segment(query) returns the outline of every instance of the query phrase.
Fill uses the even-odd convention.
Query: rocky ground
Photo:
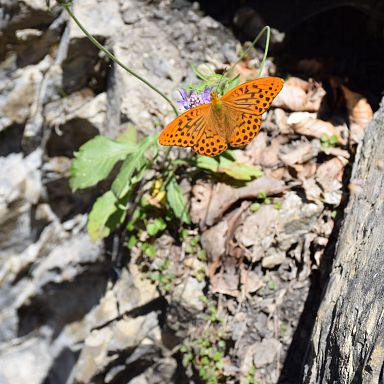
[[[154,242],[156,260],[149,261],[136,246],[115,256],[114,237],[93,244],[86,232],[87,214],[96,198],[107,189],[107,183],[72,193],[68,183],[71,160],[81,145],[99,133],[114,138],[133,125],[141,138],[156,132],[172,118],[172,112],[162,99],[99,52],[56,3],[49,10],[45,0],[2,1],[0,60],[0,383],[115,383],[197,383],[201,382],[258,383],[295,382],[304,353],[301,342],[308,337],[313,306],[321,291],[321,267],[333,246],[348,191],[359,189],[359,180],[347,179],[356,147],[373,112],[365,98],[330,77],[327,89],[316,80],[290,77],[265,120],[260,134],[246,148],[233,151],[238,163],[261,167],[263,176],[241,184],[230,177],[194,169],[177,176],[188,198],[193,225],[183,226],[182,237],[167,229]],[[218,69],[236,61],[241,46],[230,30],[202,11],[198,4],[185,1],[87,0],[74,2],[73,11],[88,30],[122,60],[167,94],[176,97],[179,86],[197,81],[190,64]],[[236,67],[243,79],[256,75],[261,53],[257,52]],[[143,265],[170,277],[170,289],[149,278]],[[265,72],[287,77],[269,58]],[[191,153],[184,149],[170,156],[191,157]],[[201,368],[205,366],[211,375],[202,380]],[[277,30],[273,32],[276,43],[281,37]],[[166,260],[166,268],[158,267]]]

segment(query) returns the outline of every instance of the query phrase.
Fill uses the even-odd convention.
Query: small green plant
[[[224,364],[223,359],[225,355],[226,344],[223,333],[219,331],[212,325],[210,327],[204,330],[201,336],[187,341],[180,349],[183,354],[183,365],[186,367],[190,365],[193,365],[199,375],[200,379],[209,384],[217,384],[222,376]]]
[[[276,284],[275,280],[269,280],[267,286],[269,290],[274,291],[277,289],[277,282]]]
[[[250,205],[250,210],[253,212],[257,212],[260,208],[262,204],[266,204],[267,205],[273,203],[274,208],[278,210],[282,209],[282,203],[281,199],[277,198],[272,199],[268,197],[267,196],[265,192],[260,192],[258,196],[259,201],[255,202]]]
[[[256,384],[260,383],[255,379],[256,370],[256,367],[253,365],[251,365],[247,372],[247,373],[243,380],[242,379],[242,384]]]
[[[183,366],[191,366],[198,372],[200,379],[207,383],[212,384],[220,383],[223,376],[223,371],[226,348],[225,334],[223,330],[223,321],[219,316],[216,303],[212,302],[208,297],[203,296],[199,299],[207,307],[201,318],[203,322],[200,336],[194,336],[187,339],[181,347],[179,351],[183,353]],[[196,329],[193,334],[196,335]]]
[[[327,136],[329,135],[323,134],[320,139],[322,147],[333,147],[337,144],[338,140],[338,139],[337,135],[332,135],[331,137]]]
[[[174,278],[174,274],[172,271],[171,264],[170,260],[165,260],[153,266],[151,272],[146,273],[152,282],[156,283],[162,293],[166,293],[170,292],[173,286],[172,282]]]

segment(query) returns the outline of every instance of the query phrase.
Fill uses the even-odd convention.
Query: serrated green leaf
[[[108,176],[117,161],[124,159],[129,154],[134,152],[138,148],[134,145],[115,141],[103,136],[97,136],[90,140],[80,147],[79,151],[75,153],[75,157],[72,164],[71,171],[70,185],[73,191],[93,186]]]
[[[167,187],[167,200],[169,205],[176,216],[184,222],[188,224],[190,223],[190,219],[189,214],[187,208],[187,201],[180,187],[174,178],[172,178]]]
[[[115,196],[111,191],[107,191],[107,192],[98,198],[94,204],[88,218],[87,229],[89,235],[93,241],[103,238],[109,235],[114,228],[107,227],[107,223],[109,219],[118,209],[116,205],[117,200]]]
[[[221,157],[218,171],[226,174],[235,179],[247,181],[255,178],[262,177],[263,173],[260,168],[245,164],[233,162],[223,157]]]
[[[219,164],[217,160],[211,157],[210,157],[198,155],[197,156],[196,164],[198,168],[209,170],[213,172],[217,172],[219,167]]]

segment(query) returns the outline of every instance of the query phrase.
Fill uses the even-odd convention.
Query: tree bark
[[[384,382],[384,222],[384,103],[381,107],[368,127],[363,140],[358,149],[352,173],[350,188],[351,193],[336,248],[335,258],[326,290],[316,318],[304,371],[303,383],[367,383],[371,384]]]

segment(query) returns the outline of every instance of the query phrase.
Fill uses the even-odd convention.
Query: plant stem
[[[266,44],[262,61],[260,66],[259,77],[260,77],[263,71],[268,52],[270,41],[270,28],[269,26],[265,26],[259,33],[248,48],[244,51],[240,57],[230,68],[227,72],[225,76],[229,76],[239,62],[241,62],[246,55],[247,55],[249,51],[257,42],[264,33],[266,31],[267,34],[266,39]]]
[[[265,26],[256,38],[252,45],[256,43],[258,39],[264,32],[265,31],[267,31],[266,39],[266,43],[264,53],[264,55],[260,66],[259,77],[261,77],[264,67],[265,63],[268,53],[270,41],[270,28],[269,26]]]
[[[179,114],[177,109],[171,100],[162,92],[148,81],[130,69],[92,36],[83,26],[74,14],[71,9],[69,3],[64,3],[63,6],[66,10],[70,16],[81,30],[96,47],[103,52],[114,62],[121,67],[130,74],[135,77],[161,96],[162,98],[166,100],[173,110],[177,117]]]

